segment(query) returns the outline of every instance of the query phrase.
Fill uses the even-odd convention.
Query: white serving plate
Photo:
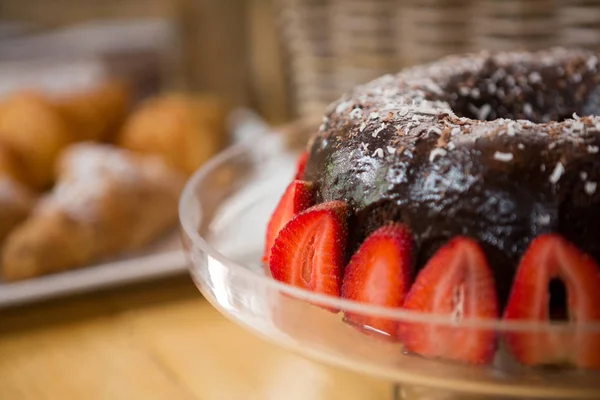
[[[178,232],[174,232],[145,252],[122,257],[95,265],[12,283],[4,283],[0,280],[0,309],[8,307],[67,295],[116,286],[179,274],[186,272],[188,264],[180,242]]]

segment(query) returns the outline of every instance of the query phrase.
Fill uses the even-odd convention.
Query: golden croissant
[[[227,143],[225,122],[226,108],[215,98],[208,96],[190,96],[179,94],[169,94],[150,99],[141,105],[126,122],[117,142],[122,147],[143,153],[160,155],[170,165],[189,175],[195,171],[200,165],[223,148]]]
[[[9,235],[5,242],[2,255],[1,275],[7,282],[84,266],[117,254],[141,249],[176,224],[178,197],[185,179],[156,157],[135,154],[108,144],[95,144],[86,142],[72,145],[65,150],[58,161],[58,180],[51,192],[37,204],[29,218]]]

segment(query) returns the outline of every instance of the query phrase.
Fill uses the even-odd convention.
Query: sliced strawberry
[[[362,244],[351,260],[345,271],[341,293],[343,298],[369,304],[390,307],[401,307],[410,284],[410,278],[413,259],[412,254],[414,245],[411,233],[404,225],[392,224],[381,227],[371,234]],[[395,321],[389,319],[374,317],[362,314],[354,314],[346,312],[345,321],[368,333],[378,332],[393,338],[397,335],[397,325]]]
[[[335,296],[339,296],[345,259],[347,236],[347,228],[346,223],[348,212],[348,205],[338,200],[317,205],[306,210],[294,217],[281,231],[277,237],[271,252],[269,265],[273,278],[292,285],[319,293]]]
[[[404,305],[406,309],[444,316],[450,316],[457,321],[470,318],[485,319],[498,317],[498,303],[493,276],[483,251],[474,240],[464,237],[456,237],[438,250],[418,275],[415,282],[406,297]],[[400,323],[399,335],[407,351],[416,353],[426,357],[446,359],[477,364],[491,363],[495,350],[496,341],[494,331],[469,327],[462,327],[447,324],[421,323]]]
[[[296,168],[296,172],[295,179],[303,179],[304,173],[309,156],[309,151],[305,151],[300,154],[300,155],[297,161]]]
[[[578,250],[575,246],[557,234],[547,234],[538,237],[532,242],[523,257],[514,280],[510,297],[504,313],[504,320],[522,320],[547,322],[551,320],[551,305],[558,299],[551,299],[550,285],[553,280],[560,280],[566,290],[566,298],[557,300],[564,300],[566,311],[565,317],[572,325],[565,331],[548,331],[553,328],[550,324],[547,330],[513,332],[505,335],[506,343],[516,358],[525,365],[570,364],[580,368],[600,368],[600,331],[583,327],[585,323],[600,322],[600,269],[592,258]]]
[[[312,183],[299,180],[294,180],[287,188],[270,219],[266,232],[265,249],[263,258],[263,262],[268,262],[273,244],[281,229],[298,213],[313,205],[314,201],[314,193]]]

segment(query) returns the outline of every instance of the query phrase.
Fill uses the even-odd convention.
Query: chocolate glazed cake
[[[350,255],[376,229],[393,220],[410,228],[414,241],[415,274],[440,247],[458,234],[475,239],[482,247],[494,275],[500,308],[506,303],[519,261],[533,239],[544,233],[557,233],[597,260],[600,255],[600,153],[600,94],[597,54],[581,50],[552,49],[535,53],[482,54],[447,58],[429,65],[412,68],[393,76],[385,76],[356,89],[333,104],[309,147],[309,156],[302,179],[313,184],[316,204],[341,199],[351,208],[348,226]]]
[[[360,303],[448,317],[451,328],[412,322],[405,317],[390,319],[372,316],[370,312],[344,312],[343,321],[366,334],[401,342],[406,353],[476,364],[491,364],[503,342],[516,360],[526,366],[554,365],[600,370],[600,187],[600,92],[597,54],[581,50],[554,49],[535,53],[480,54],[449,58],[382,78],[358,88],[331,106],[321,127],[299,160],[296,176],[285,191],[268,224],[264,258],[274,279],[311,291]],[[521,321],[542,325],[540,331],[467,329],[461,323],[472,319],[508,322]],[[565,334],[551,330],[559,320]]]

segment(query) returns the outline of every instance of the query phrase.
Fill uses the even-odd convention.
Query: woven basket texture
[[[394,72],[407,66],[428,62],[449,54],[481,51],[522,50],[533,50],[556,46],[577,46],[600,50],[600,0],[287,0],[277,0],[278,21],[296,111],[300,116],[322,111],[324,107],[350,88],[386,73]]]

